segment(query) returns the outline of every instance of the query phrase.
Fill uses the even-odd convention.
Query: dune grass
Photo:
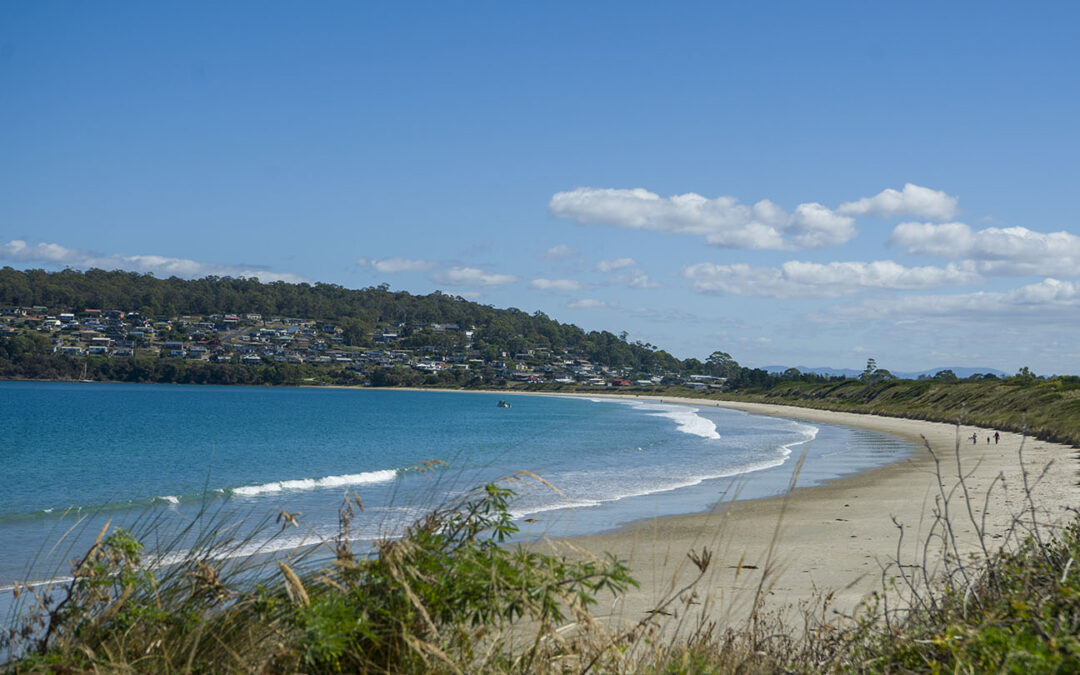
[[[957,474],[946,476],[938,463],[938,493],[920,560],[900,559],[905,530],[898,527],[897,557],[883,573],[881,593],[852,618],[831,614],[827,592],[804,610],[800,626],[787,625],[785,615],[755,598],[751,619],[737,625],[718,625],[698,602],[696,586],[710,567],[713,553],[707,549],[686,552],[697,574],[629,626],[612,626],[591,613],[598,598],[622,594],[637,585],[625,563],[609,556],[541,554],[506,541],[517,530],[509,513],[515,479],[481,487],[456,502],[436,508],[396,538],[378,541],[371,551],[357,551],[350,539],[350,524],[363,503],[355,494],[342,503],[338,536],[322,544],[323,560],[302,556],[268,561],[232,555],[243,544],[229,538],[226,526],[213,527],[177,561],[145,551],[138,535],[106,525],[89,551],[73,564],[72,579],[59,593],[26,592],[22,618],[6,630],[1,647],[11,655],[6,672],[242,672],[477,673],[1079,672],[1080,656],[1080,518],[1057,530],[1046,522],[1032,495],[1038,476],[1024,471],[1026,501],[1006,532],[989,532],[973,505],[957,455]],[[954,527],[975,528],[977,544],[974,554],[957,546]],[[771,582],[768,563],[756,596],[763,596]]]

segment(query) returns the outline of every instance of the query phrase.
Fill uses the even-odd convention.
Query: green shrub
[[[519,668],[548,659],[561,647],[555,631],[569,616],[584,616],[600,592],[620,593],[636,584],[625,565],[612,557],[575,559],[533,552],[506,542],[517,530],[508,509],[513,490],[493,483],[431,513],[407,529],[400,538],[379,541],[370,555],[359,555],[349,542],[349,524],[360,499],[345,504],[331,562],[299,575],[292,568],[305,561],[279,561],[276,576],[272,565],[214,563],[236,548],[234,541],[192,548],[184,560],[164,566],[147,562],[140,543],[128,530],[105,528],[85,557],[73,565],[73,577],[59,603],[40,596],[44,614],[29,613],[7,633],[5,646],[21,658],[8,666],[18,673],[45,670],[223,671],[448,672]],[[511,640],[523,634],[532,636],[516,645]]]

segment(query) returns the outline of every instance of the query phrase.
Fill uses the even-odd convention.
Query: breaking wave
[[[330,476],[319,478],[307,478],[272,482],[256,485],[238,487],[230,489],[233,495],[249,497],[284,492],[364,485],[389,482],[394,480],[399,473],[395,468],[377,471]]]

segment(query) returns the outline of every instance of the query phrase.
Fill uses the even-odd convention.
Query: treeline
[[[111,359],[104,357],[72,357],[51,352],[37,339],[45,336],[29,334],[10,338],[0,338],[0,379],[13,380],[67,380],[89,379],[100,381],[143,383],[273,385],[300,385],[313,379],[328,384],[354,384],[356,378],[352,373],[307,367],[300,365],[275,363],[252,366],[244,366],[222,363],[141,357],[124,359]]]

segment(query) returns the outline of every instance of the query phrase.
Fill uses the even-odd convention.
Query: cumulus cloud
[[[1023,227],[997,228],[993,227],[975,231],[964,223],[954,222],[941,224],[913,223],[900,223],[894,228],[889,244],[905,249],[907,253],[974,260],[981,273],[993,275],[1077,276],[1080,272],[1080,237],[1064,231],[1049,233],[1036,232]]]
[[[626,257],[609,260],[599,261],[596,266],[596,270],[601,272],[606,273],[628,267],[637,265],[637,262],[634,258]]]
[[[886,218],[906,216],[913,216],[938,221],[948,220],[956,216],[958,199],[943,192],[907,183],[901,191],[886,189],[874,196],[842,204],[835,211],[840,214],[850,216],[876,216]]]
[[[535,289],[547,291],[551,290],[556,291],[574,291],[581,290],[582,286],[578,281],[567,279],[558,279],[554,280],[539,278],[534,280],[529,284]]]
[[[571,309],[593,309],[614,307],[615,304],[593,298],[585,298],[569,302],[566,306]]]
[[[455,286],[491,287],[495,288],[519,281],[518,276],[488,272],[477,268],[457,266],[439,272],[432,277],[440,283]]]
[[[88,251],[68,248],[55,243],[41,243],[30,245],[22,240],[13,240],[0,246],[0,260],[28,263],[40,263],[58,265],[75,269],[88,269],[121,270],[152,274],[162,277],[200,278],[205,276],[254,277],[266,282],[283,281],[294,283],[308,281],[304,277],[292,274],[271,272],[256,265],[205,263],[192,260],[155,255],[106,255]]]
[[[414,259],[409,259],[398,257],[391,257],[383,259],[374,259],[358,258],[357,264],[363,266],[369,265],[378,271],[384,273],[396,273],[410,271],[424,271],[432,269],[438,264],[433,261]]]
[[[579,255],[579,250],[566,244],[562,243],[547,249],[541,257],[548,260],[562,260],[575,257]]]
[[[573,220],[581,224],[612,225],[625,228],[704,236],[707,243],[722,247],[752,249],[789,249],[799,247],[816,247],[843,243],[855,237],[854,218],[839,214],[818,203],[800,204],[792,214],[771,201],[763,200],[751,206],[742,204],[735,197],[723,196],[711,199],[695,193],[664,197],[644,189],[579,188],[574,190],[556,193],[549,202],[549,211],[557,217]]]
[[[944,267],[906,267],[892,261],[815,263],[796,261],[788,261],[778,268],[749,266],[744,264],[720,265],[707,262],[683,267],[683,276],[691,281],[694,291],[709,294],[780,298],[829,298],[853,294],[863,290],[911,290],[977,282],[982,278],[968,265],[951,265]]]
[[[620,279],[624,283],[631,288],[646,289],[661,287],[659,283],[654,282],[643,272],[639,271]]]
[[[855,237],[854,220],[850,217],[839,214],[818,203],[805,203],[797,206],[793,215],[787,225],[795,244],[802,248],[813,248],[844,243]]]
[[[1037,283],[1002,292],[983,291],[963,294],[923,296],[908,296],[835,306],[812,318],[827,321],[842,319],[853,321],[884,319],[900,322],[910,322],[928,320],[952,321],[984,325],[989,320],[1005,319],[1011,321],[1017,320],[1075,324],[1077,312],[1080,307],[1080,283],[1047,278]]]

